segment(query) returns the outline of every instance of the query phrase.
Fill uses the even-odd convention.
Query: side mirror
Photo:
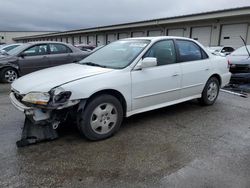
[[[23,58],[28,55],[23,52],[18,55]]]
[[[141,63],[141,67],[142,69],[146,68],[153,67],[157,66],[157,58],[151,57],[147,57],[143,59]]]
[[[5,50],[1,50],[0,53],[0,54],[4,55],[8,55],[8,54]]]

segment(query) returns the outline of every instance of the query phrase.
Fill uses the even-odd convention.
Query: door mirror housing
[[[157,66],[157,58],[151,57],[147,57],[143,59],[141,63],[141,67],[142,69],[146,68],[153,67]]]
[[[18,55],[23,58],[26,56],[27,56],[27,54],[23,52]]]

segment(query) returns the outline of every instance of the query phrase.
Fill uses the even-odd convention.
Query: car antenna
[[[243,42],[245,47],[246,47],[247,52],[250,58],[250,53],[247,46],[246,42],[241,35],[240,38],[241,38]]]

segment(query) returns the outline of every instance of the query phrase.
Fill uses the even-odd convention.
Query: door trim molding
[[[134,98],[134,99],[138,99],[145,98],[158,95],[167,93],[177,91],[182,89],[180,88],[175,88],[177,89],[173,89],[165,91],[158,92],[150,94],[139,96]]]

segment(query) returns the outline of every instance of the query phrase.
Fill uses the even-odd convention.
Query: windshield
[[[247,51],[245,46],[244,46],[240,48],[239,48],[232,53],[230,54],[233,56],[248,56],[249,55]],[[248,45],[247,47],[250,53],[250,46]]]
[[[122,41],[117,41],[110,44],[100,49],[94,53],[90,55],[78,63],[82,64],[86,64],[116,69],[119,69],[127,67],[145,48],[150,42],[149,40],[120,40]]]
[[[23,44],[9,51],[8,52],[9,55],[17,55],[25,49],[27,49],[25,48],[31,45],[27,43],[28,44]]]

